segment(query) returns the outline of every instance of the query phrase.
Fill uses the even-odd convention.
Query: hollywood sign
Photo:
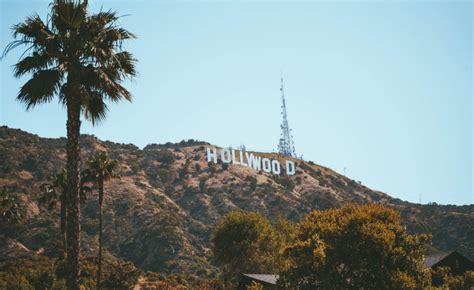
[[[235,149],[226,148],[220,149],[220,153],[216,147],[209,148],[208,146],[207,151],[207,161],[210,162],[218,163],[218,158],[224,163],[234,164],[252,168],[257,171],[263,170],[263,171],[268,173],[272,173],[276,175],[280,175],[282,171],[282,167],[284,167],[287,175],[294,175],[296,171],[295,163],[291,160],[285,160],[284,166],[281,165],[279,161],[274,159],[263,158],[252,153],[246,152],[239,150],[237,155]]]

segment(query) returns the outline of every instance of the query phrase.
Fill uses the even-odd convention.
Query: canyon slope
[[[120,162],[119,172],[120,178],[107,182],[104,209],[104,230],[107,255],[133,262],[136,266],[145,270],[166,273],[187,273],[196,277],[205,278],[214,276],[217,271],[212,261],[210,241],[215,223],[227,213],[234,210],[258,211],[270,219],[274,219],[281,215],[295,222],[312,210],[331,208],[347,203],[381,203],[397,208],[410,233],[431,233],[433,246],[443,251],[456,250],[474,259],[474,205],[459,206],[430,204],[426,205],[409,203],[392,197],[382,192],[373,190],[330,169],[312,162],[294,159],[297,169],[294,176],[277,176],[240,165],[207,163],[206,147],[211,145],[205,142],[190,140],[178,143],[152,144],[141,149],[131,144],[121,144],[100,140],[93,136],[83,135],[81,139],[82,161],[95,152],[104,151]],[[2,126],[0,130],[0,188],[4,187],[20,200],[25,211],[23,221],[18,227],[14,238],[4,239],[0,246],[0,259],[14,258],[20,252],[43,253],[49,256],[57,256],[59,239],[59,211],[49,211],[37,203],[41,194],[40,185],[48,181],[48,176],[57,172],[65,166],[66,155],[65,150],[66,138],[44,138],[19,130]],[[92,255],[96,252],[98,227],[97,214],[97,194],[93,192],[82,205],[82,245],[85,255]],[[269,153],[253,153],[270,158],[283,160],[280,155]]]

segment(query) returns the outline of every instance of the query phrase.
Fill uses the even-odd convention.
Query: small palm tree
[[[41,185],[41,187],[43,194],[39,199],[39,203],[44,205],[50,210],[56,209],[58,202],[60,209],[60,227],[63,246],[64,254],[66,254],[67,244],[67,237],[66,233],[67,223],[67,172],[65,168],[57,173],[50,176],[50,183],[45,183]],[[85,179],[82,179],[80,183],[80,199],[81,203],[85,201],[86,197],[86,192],[92,191],[89,187],[85,185]]]
[[[50,177],[50,183],[41,184],[41,188],[43,193],[39,200],[40,203],[45,205],[50,210],[55,209],[59,200],[60,207],[60,225],[61,235],[63,246],[64,253],[66,252],[67,246],[66,232],[67,218],[67,202],[66,198],[67,188],[67,173],[66,169],[62,169],[61,171],[55,174]],[[57,189],[61,190],[58,193]]]
[[[20,204],[17,199],[12,196],[8,193],[5,187],[0,190],[0,222],[8,224],[19,222],[22,216]]]
[[[18,45],[27,47],[14,69],[14,76],[19,77],[27,75],[32,76],[20,89],[17,99],[30,109],[39,104],[50,102],[56,97],[67,109],[67,143],[66,147],[67,159],[67,252],[68,276],[67,283],[68,289],[79,290],[80,264],[80,201],[79,178],[80,148],[79,143],[81,120],[81,114],[93,123],[105,119],[107,111],[106,101],[131,100],[132,96],[121,84],[125,78],[136,76],[135,60],[129,52],[121,50],[123,41],[134,38],[132,34],[118,25],[119,18],[115,12],[111,11],[88,14],[88,0],[54,0],[47,20],[43,21],[38,15],[29,16],[25,21],[14,26],[13,33],[15,40],[6,46],[2,58]]]
[[[87,181],[91,181],[97,186],[99,195],[98,197],[99,205],[99,244],[98,261],[97,284],[97,289],[100,289],[102,269],[102,259],[103,237],[103,216],[102,218],[104,195],[104,182],[109,180],[112,178],[118,178],[118,175],[116,174],[116,170],[118,166],[118,161],[110,159],[106,153],[102,152],[96,154],[88,159],[87,164],[87,168],[84,172],[84,176]]]

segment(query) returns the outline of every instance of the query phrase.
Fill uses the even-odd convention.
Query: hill
[[[257,211],[272,219],[281,214],[291,220],[297,220],[313,209],[336,207],[349,202],[362,203],[373,202],[387,204],[399,210],[410,232],[433,234],[433,246],[445,251],[456,250],[474,259],[474,205],[459,206],[430,204],[426,205],[408,203],[371,189],[328,168],[310,162],[294,159],[297,169],[294,176],[278,176],[237,165],[215,164],[207,162],[206,148],[209,143],[190,140],[178,143],[152,144],[141,149],[131,144],[121,144],[100,140],[93,136],[83,135],[80,140],[83,160],[94,151],[106,151],[111,157],[120,160],[120,179],[113,180],[106,184],[106,196],[104,208],[105,246],[110,256],[130,261],[142,269],[166,273],[187,273],[202,278],[211,277],[217,272],[211,261],[210,240],[215,223],[228,212],[237,209]],[[38,205],[41,184],[47,181],[47,177],[65,166],[65,138],[44,138],[19,130],[2,126],[0,130],[0,187],[5,186],[21,200],[26,210],[25,223],[19,226],[14,237],[0,243],[0,259],[9,259],[25,253],[42,252],[50,256],[57,256],[59,218],[57,212],[50,212]],[[93,193],[82,206],[82,246],[86,255],[95,253],[97,246],[97,197]],[[281,156],[268,153],[257,154],[280,160]]]

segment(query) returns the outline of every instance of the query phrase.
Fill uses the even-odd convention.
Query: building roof
[[[243,274],[243,276],[245,276],[254,280],[269,284],[276,285],[279,277],[279,275],[265,274]]]
[[[429,255],[426,256],[424,262],[425,267],[431,267],[433,266],[454,252],[446,253],[448,252],[440,252],[438,253],[437,253]]]
[[[453,267],[457,268],[459,267],[464,268],[469,270],[474,269],[474,262],[465,256],[460,253],[456,251],[444,252],[437,250],[436,252],[432,252],[428,254],[425,258],[424,263],[425,267],[432,267],[430,268],[441,266],[450,266],[454,271]],[[461,267],[459,263],[463,264]]]

